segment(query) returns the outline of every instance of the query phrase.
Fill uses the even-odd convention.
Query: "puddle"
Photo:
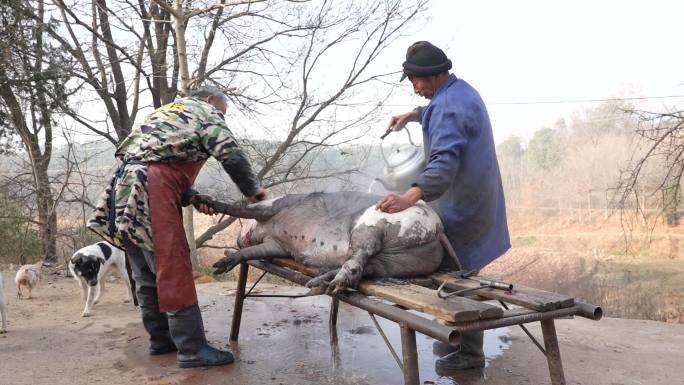
[[[278,298],[248,298],[245,303],[239,342],[230,346],[238,357],[238,363],[231,371],[244,372],[245,377],[236,383],[257,384],[260,377],[268,383],[299,384],[371,384],[375,385],[404,383],[402,373],[368,313],[345,304],[340,304],[337,326],[338,344],[332,347],[329,341],[328,319],[330,300],[326,295],[294,299]],[[486,370],[471,370],[452,376],[440,376],[435,371],[434,362],[439,356],[433,354],[433,339],[416,332],[421,384],[461,385],[481,383],[485,378]],[[199,300],[203,303],[212,303],[203,314],[209,342],[221,346],[226,346],[232,313],[233,297],[224,297],[218,301],[214,295],[204,294]],[[485,332],[485,350],[487,366],[510,346],[507,327]],[[398,325],[380,317],[376,318],[401,360],[400,331]],[[296,292],[297,288],[288,290]]]

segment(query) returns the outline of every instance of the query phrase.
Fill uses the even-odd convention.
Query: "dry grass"
[[[684,250],[684,226],[675,227],[657,226],[650,233],[639,227],[626,236],[616,219],[597,219],[593,222],[584,224],[572,222],[555,216],[543,217],[513,212],[509,221],[513,247],[509,252],[486,268],[481,274],[508,280],[524,285],[571,295],[581,300],[602,306],[605,314],[612,317],[643,319],[684,323]]]

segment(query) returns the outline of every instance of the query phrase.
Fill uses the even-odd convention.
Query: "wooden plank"
[[[477,295],[487,298],[499,300],[521,306],[538,311],[547,311],[574,306],[574,298],[562,294],[544,291],[518,285],[514,285],[514,291],[511,293],[501,290],[488,288],[476,291]],[[457,290],[478,287],[480,286],[479,281],[472,279],[467,279],[457,278],[452,275],[441,272],[430,274],[437,284],[446,281],[445,287],[453,290]],[[487,279],[482,277],[476,277],[480,278]]]
[[[294,259],[288,258],[278,258],[271,261],[275,264],[282,267],[286,267],[312,277],[317,277],[320,273],[321,268],[309,267],[305,266],[294,261]]]
[[[544,291],[518,285],[514,285],[514,293],[507,293],[501,290],[495,289],[483,289],[474,293],[484,298],[500,300],[538,311],[547,311],[574,306],[574,298],[562,294]],[[445,287],[454,290],[479,287],[479,282],[468,279],[460,279],[446,273],[433,273],[429,277],[436,281],[437,286],[444,280],[447,280]],[[276,265],[287,267],[313,277],[317,276],[320,272],[320,268],[308,267],[297,263],[292,259],[274,259],[273,261]]]
[[[531,309],[523,308],[513,308],[515,309],[504,310],[504,314],[503,314],[502,318],[506,318],[518,316],[529,315],[537,313],[537,311]]]
[[[307,266],[300,264],[289,258],[285,259],[281,258],[271,260],[273,264],[291,269],[312,277],[318,276],[321,272],[321,268]],[[405,284],[414,284],[420,286],[429,287],[434,286],[434,282],[432,278],[428,277],[413,277],[409,278],[379,278],[376,280],[381,280],[385,283],[391,284],[394,283],[402,285]]]
[[[436,291],[418,285],[406,284],[378,283],[374,281],[364,280],[359,284],[358,291],[365,295],[371,295],[394,303],[405,308],[411,309],[435,316],[448,322],[457,322],[474,321],[481,319],[499,318],[504,314],[501,308],[462,297],[450,297],[446,299],[442,299],[437,296]],[[274,264],[292,269],[313,277],[319,275],[320,269],[304,266],[297,263],[292,259],[273,259]]]
[[[476,292],[480,296],[492,299],[496,299],[515,304],[539,311],[545,311],[574,306],[574,298],[565,295],[531,288],[515,284],[513,293],[495,289],[483,289]],[[435,273],[430,276],[439,284],[446,278],[447,282],[446,287],[456,290],[468,288],[474,288],[480,286],[478,278],[487,279],[482,277],[473,277],[473,279],[465,279],[457,278],[445,273]]]
[[[444,300],[438,297],[436,291],[415,285],[380,284],[372,281],[365,280],[359,283],[358,289],[362,294],[374,296],[397,304],[404,307],[432,315],[448,322],[459,322],[474,321],[482,319],[500,318],[503,314],[503,308],[461,297],[450,297]]]

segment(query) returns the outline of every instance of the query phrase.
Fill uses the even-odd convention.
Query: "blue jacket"
[[[423,172],[416,177],[413,184],[422,187],[423,197],[440,215],[447,235],[464,269],[480,269],[510,249],[510,241],[507,223],[504,196],[491,125],[485,105],[477,91],[467,83],[452,74],[448,79],[435,93],[427,106],[417,108],[422,125],[427,164]]]

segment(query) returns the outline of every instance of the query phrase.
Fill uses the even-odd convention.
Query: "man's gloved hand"
[[[185,207],[191,204],[191,200],[193,196],[197,195],[200,193],[198,191],[191,187],[185,191],[181,194],[181,207]]]
[[[267,191],[263,188],[260,187],[254,195],[254,196],[248,198],[249,203],[255,203],[263,200],[266,199],[267,195]]]
[[[209,215],[213,215],[216,213],[213,206],[214,200],[211,196],[200,194],[195,194],[190,199],[190,203],[199,211],[204,214]]]

